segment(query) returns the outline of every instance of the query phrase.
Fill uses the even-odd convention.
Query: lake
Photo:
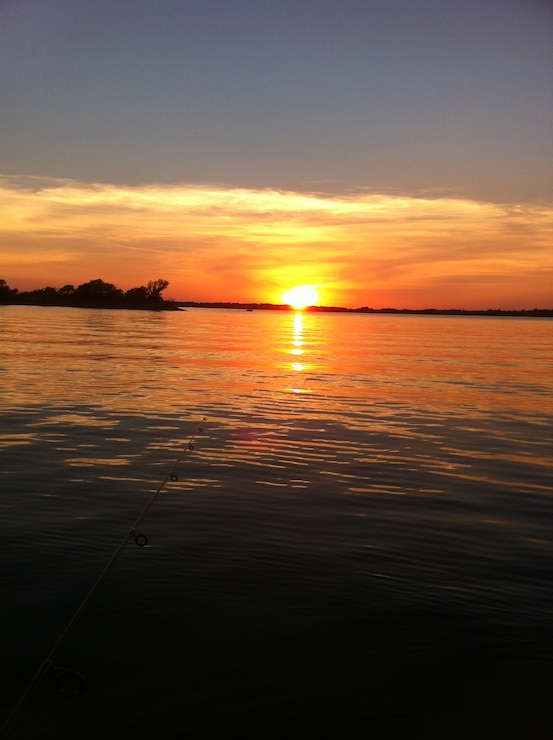
[[[553,645],[552,449],[553,435],[553,319],[311,313],[201,309],[167,312],[0,306],[0,436],[3,676],[0,721],[8,714],[145,507],[139,547],[131,538],[25,707],[9,737],[304,738],[550,738],[552,733]],[[87,690],[73,698],[57,691],[62,667],[84,675]]]

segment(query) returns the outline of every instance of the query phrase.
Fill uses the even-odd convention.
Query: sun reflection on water
[[[294,315],[293,332],[293,349],[291,350],[292,354],[300,355],[304,353],[303,346],[303,315],[299,312]]]
[[[306,353],[304,346],[304,317],[302,313],[298,311],[293,318],[293,323],[292,346],[289,351],[293,358],[302,357],[302,363],[295,359],[290,364],[291,369],[296,373],[303,373],[309,366],[304,357]],[[295,383],[291,390],[294,394],[310,393],[309,389],[305,388],[306,375],[296,376],[296,380],[301,380],[301,384]]]

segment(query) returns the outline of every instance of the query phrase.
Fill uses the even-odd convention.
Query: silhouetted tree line
[[[4,279],[0,279],[0,303],[53,306],[128,308],[145,308],[156,309],[173,307],[173,302],[165,302],[161,294],[168,287],[169,281],[162,279],[152,280],[145,286],[141,286],[129,289],[125,292],[114,285],[99,279],[92,280],[75,287],[69,283],[58,289],[49,286],[27,292],[21,292],[16,288],[11,288]]]

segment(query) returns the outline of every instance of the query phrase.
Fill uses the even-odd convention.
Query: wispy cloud
[[[444,197],[426,198],[359,191],[343,196],[206,186],[150,184],[130,187],[31,177],[4,177],[0,178],[1,254],[2,275],[12,286],[22,289],[82,282],[99,276],[125,289],[162,276],[172,283],[168,293],[176,298],[197,300],[278,301],[282,291],[298,283],[318,284],[324,304],[395,306],[528,307],[553,305],[553,208],[527,205],[509,206]]]

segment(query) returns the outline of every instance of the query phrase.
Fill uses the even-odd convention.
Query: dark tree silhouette
[[[169,285],[169,281],[162,279],[158,279],[152,281],[152,280],[148,282],[147,287],[148,297],[150,301],[155,302],[159,302],[163,301],[161,294],[162,291],[166,289]]]
[[[144,286],[132,288],[126,291],[125,296],[125,300],[131,302],[136,302],[141,303],[147,301],[149,297],[148,289]]]
[[[29,297],[32,302],[43,305],[55,305],[59,302],[58,297],[58,292],[55,287],[48,286],[43,288],[32,291],[28,294]]]
[[[103,304],[121,304],[123,297],[123,291],[112,284],[99,279],[95,279],[78,286],[74,293],[75,299],[80,303]]]
[[[19,291],[15,288],[12,290],[4,279],[0,279],[0,302],[12,302]]]
[[[74,304],[75,300],[75,290],[74,286],[70,284],[67,284],[58,290],[58,300],[59,304],[66,306],[70,306]]]
[[[28,292],[20,292],[16,289],[11,289],[5,280],[0,279],[0,303],[7,304],[50,305],[84,307],[123,308],[159,310],[178,310],[178,305],[172,301],[164,301],[161,294],[169,285],[168,280],[160,279],[148,281],[147,286],[134,287],[124,292],[113,284],[99,279],[91,280],[76,287],[68,283],[59,289],[49,286]]]

